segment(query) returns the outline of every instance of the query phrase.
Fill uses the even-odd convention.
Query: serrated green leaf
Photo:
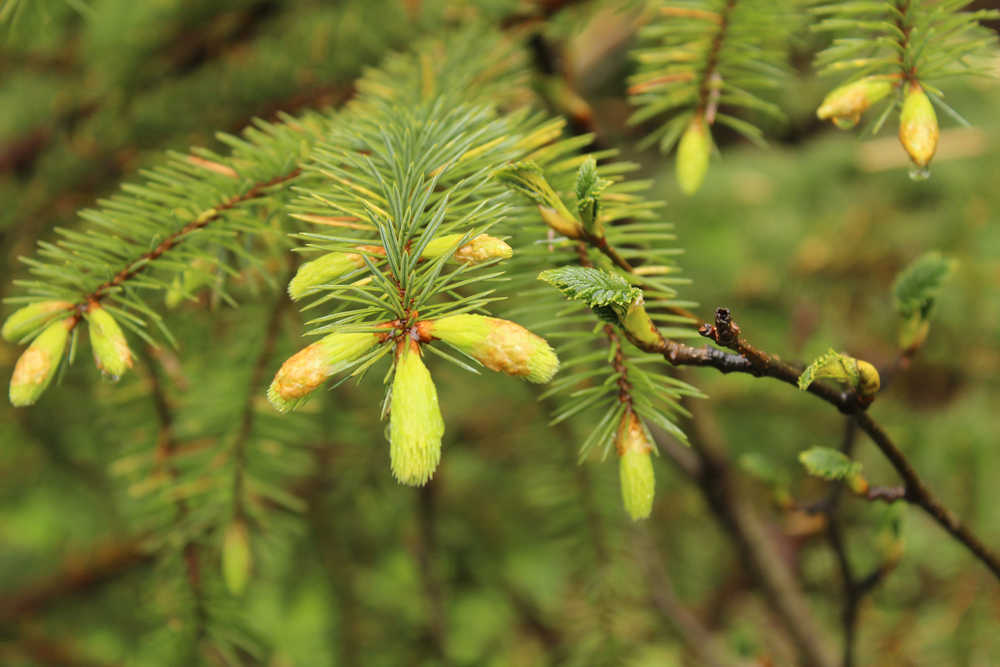
[[[842,480],[860,474],[862,467],[861,463],[855,462],[839,451],[825,447],[814,447],[800,453],[798,458],[809,474],[827,480]]]
[[[594,309],[617,306],[626,307],[636,301],[641,295],[641,291],[631,285],[621,276],[594,268],[577,266],[566,266],[544,271],[539,274],[538,279],[548,283],[559,289],[568,299],[582,301]]]

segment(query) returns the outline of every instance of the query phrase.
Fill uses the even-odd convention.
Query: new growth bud
[[[401,346],[392,387],[390,421],[390,458],[393,475],[403,484],[420,487],[431,478],[439,463],[441,454],[441,441],[444,431],[444,425],[439,406],[436,389],[430,374],[422,361],[418,344],[411,339],[404,342]]]
[[[367,333],[333,333],[306,347],[285,361],[276,374],[267,392],[268,399],[279,412],[286,412],[294,408],[297,402],[315,390],[330,376],[342,370],[378,343],[380,338],[375,334]]]
[[[631,518],[637,520],[648,518],[651,512],[655,488],[655,479],[650,454],[652,447],[642,423],[634,412],[628,409],[623,416],[617,433],[616,448],[619,455],[619,468],[621,489],[624,507]]]
[[[710,133],[701,115],[696,115],[688,126],[679,143],[676,158],[676,174],[678,183],[684,193],[691,196],[699,189],[703,182],[707,171],[712,143]]]
[[[53,379],[64,352],[69,332],[75,323],[75,319],[71,317],[49,324],[46,328],[21,355],[15,365],[9,388],[9,397],[12,405],[20,407],[35,403]]]
[[[640,295],[629,307],[622,321],[623,328],[637,340],[643,343],[656,346],[663,342],[662,336],[650,318],[644,306],[644,298]]]
[[[495,259],[509,259],[513,253],[512,248],[501,239],[484,234],[480,234],[456,249],[451,259],[458,262],[469,264],[475,264]],[[430,241],[422,252],[421,257],[425,259],[434,259],[452,251],[465,235],[461,234],[448,234]]]
[[[240,519],[235,519],[227,527],[223,538],[222,559],[223,578],[229,591],[235,595],[241,595],[245,589],[250,577],[252,566],[252,555],[249,531],[246,522]]]
[[[482,363],[489,369],[526,378],[529,382],[542,383],[548,382],[559,368],[559,359],[545,340],[516,323],[507,320],[479,315],[462,314],[417,323],[418,331],[422,339],[436,338],[453,345]]]
[[[359,253],[332,252],[301,265],[288,285],[288,292],[292,300],[297,300],[306,295],[309,291],[318,286],[331,281],[340,276],[365,266],[363,255]],[[385,249],[379,246],[359,246],[358,249],[373,255],[385,255]]]
[[[540,212],[547,225],[557,232],[569,238],[578,239],[584,237],[584,226],[569,210],[545,178],[544,173],[537,164],[527,161],[508,165],[497,172],[498,179],[524,194],[537,204]]]
[[[863,360],[857,360],[858,376],[858,391],[861,396],[865,398],[874,398],[880,388],[880,377],[876,368],[871,364]]]
[[[912,83],[905,97],[900,117],[899,138],[904,148],[916,166],[922,168],[926,167],[934,156],[939,136],[939,128],[935,112],[929,98],[918,83]]]
[[[62,312],[73,308],[73,304],[65,301],[45,301],[28,305],[19,309],[10,315],[4,323],[0,335],[5,340],[12,342],[17,342]]]
[[[862,113],[868,109],[871,105],[885,97],[893,90],[893,83],[889,78],[872,76],[839,87],[830,92],[824,99],[817,111],[817,117],[822,120],[831,119],[840,128],[847,129],[857,124]]]
[[[109,313],[97,303],[91,303],[87,312],[88,328],[95,361],[98,368],[102,373],[116,381],[125,371],[133,366],[133,356],[125,337],[119,325]]]

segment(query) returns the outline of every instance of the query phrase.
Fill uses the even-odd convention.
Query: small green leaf
[[[846,383],[853,387],[857,387],[859,383],[859,377],[857,360],[853,358],[835,351],[832,348],[809,364],[798,379],[798,385],[801,390],[806,390],[816,379],[828,378]]]
[[[893,289],[896,310],[905,320],[917,316],[922,320],[927,320],[933,308],[935,298],[944,282],[953,270],[954,261],[946,259],[937,251],[926,253],[909,264],[898,276],[894,284]]]
[[[853,461],[839,451],[824,447],[814,447],[799,453],[799,460],[806,469],[809,474],[827,480],[841,480],[860,475],[862,467],[860,463]]]
[[[577,207],[580,218],[588,232],[596,236],[604,236],[601,226],[597,224],[600,200],[600,194],[613,182],[607,179],[603,179],[598,176],[596,162],[593,157],[588,157],[581,165],[577,174],[576,189]]]
[[[620,308],[623,315],[627,308],[641,297],[641,291],[631,285],[621,276],[590,267],[566,266],[541,272],[537,278],[557,288],[569,299],[583,301],[596,310],[611,307],[617,312]]]

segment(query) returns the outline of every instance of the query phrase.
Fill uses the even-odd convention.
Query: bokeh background
[[[661,596],[668,589],[732,653],[752,664],[796,664],[794,646],[696,485],[662,458],[656,462],[658,494],[651,520],[633,527],[622,510],[614,461],[577,463],[576,449],[589,432],[587,419],[550,429],[536,390],[501,377],[474,377],[449,367],[435,373],[448,429],[442,466],[431,486],[418,490],[396,486],[388,471],[378,382],[343,385],[296,421],[269,414],[260,387],[247,387],[280,291],[248,275],[235,309],[206,297],[167,315],[179,349],[143,350],[135,374],[113,386],[79,362],[31,409],[0,405],[0,663],[7,665],[174,665],[187,664],[339,665],[701,664]],[[946,117],[930,180],[914,182],[891,129],[870,140],[819,125],[812,114],[830,84],[810,75],[811,37],[804,36],[795,61],[800,75],[779,94],[790,121],[772,129],[766,151],[724,135],[702,191],[686,199],[674,185],[672,159],[634,149],[643,128],[628,128],[624,90],[635,26],[624,16],[580,3],[534,23],[562,79],[588,106],[598,141],[641,163],[679,236],[689,297],[704,318],[720,305],[731,307],[752,342],[789,360],[807,360],[832,346],[885,367],[896,359],[897,322],[890,287],[900,268],[926,251],[939,250],[958,264],[938,301],[929,341],[909,368],[896,376],[873,409],[932,488],[990,544],[1000,546],[1000,421],[1000,187],[1000,86],[992,79],[952,82],[945,93],[974,126],[962,129]],[[342,104],[363,67],[470,17],[544,16],[562,2],[193,0],[22,2],[17,21],[2,26],[0,67],[0,296],[10,296],[36,243],[80,224],[76,214],[171,149],[221,145],[214,133],[239,131],[252,118]],[[992,665],[1000,663],[1000,584],[920,511],[846,499],[841,512],[850,556],[859,573],[870,571],[902,545],[903,557],[860,608],[858,665]],[[739,485],[797,578],[832,648],[840,642],[841,583],[820,519],[780,504],[780,497],[808,504],[827,491],[796,462],[799,450],[840,443],[843,417],[816,400],[775,382],[693,369],[685,377],[709,395],[699,412],[739,473]],[[225,448],[248,406],[255,412],[254,446],[293,487],[260,489],[275,503],[274,517],[254,530],[255,575],[244,598],[232,598],[219,583],[218,550],[228,505],[221,490],[189,488],[191,523],[163,513],[148,466],[167,413],[183,467],[204,468]],[[300,316],[290,307],[278,317],[279,334],[267,374],[302,344]],[[892,470],[870,444],[860,441],[855,454],[874,483],[895,484]],[[164,545],[186,543],[200,544],[199,588],[192,586],[183,548],[173,558],[153,556]],[[0,375],[6,381],[21,348],[0,342]],[[901,537],[886,537],[898,520]]]

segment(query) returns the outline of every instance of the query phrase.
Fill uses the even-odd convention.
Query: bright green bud
[[[110,314],[98,304],[92,302],[87,313],[88,325],[92,349],[97,367],[106,375],[116,380],[129,368],[133,366],[133,356],[122,331],[118,324]]]
[[[624,507],[631,518],[637,520],[648,518],[651,512],[655,489],[655,481],[650,452],[652,448],[644,427],[635,413],[630,410],[624,414],[618,431],[616,446],[619,456],[619,469],[621,489]]]
[[[872,105],[892,92],[893,84],[890,80],[884,77],[867,77],[836,88],[826,96],[817,111],[817,117],[822,120],[832,119],[842,129],[850,128],[857,124],[861,114]]]
[[[4,323],[0,335],[4,339],[10,342],[17,342],[62,312],[73,308],[74,304],[64,301],[45,301],[28,305],[19,309],[10,315]]]
[[[535,163],[528,161],[508,165],[497,172],[497,178],[528,197],[537,204],[540,212],[546,224],[559,233],[569,238],[579,239],[584,235],[583,225],[577,220],[545,178],[543,170]]]
[[[710,133],[701,115],[695,115],[679,142],[676,159],[676,174],[678,183],[685,194],[692,195],[699,189],[703,182],[706,174],[712,145]]]
[[[292,300],[298,300],[307,294],[315,287],[332,281],[340,276],[365,266],[365,262],[361,253],[332,252],[301,265],[288,285],[288,292]],[[385,255],[384,247],[376,246],[357,246],[368,254]]]
[[[623,328],[638,341],[655,346],[662,343],[662,337],[659,331],[653,323],[644,307],[644,300],[641,294],[638,299],[630,305],[622,322]]]
[[[346,368],[351,362],[355,361],[379,342],[379,336],[371,333],[333,333],[306,347],[285,361],[276,374],[267,392],[268,399],[279,412],[286,412],[294,408],[297,402],[315,390],[330,376]]]
[[[245,521],[237,519],[229,523],[224,535],[222,553],[222,567],[224,580],[229,591],[235,595],[241,595],[245,589],[250,577],[253,561],[248,527]]]
[[[444,425],[439,406],[436,389],[430,374],[420,356],[419,346],[411,340],[403,345],[396,367],[392,388],[390,414],[390,458],[393,475],[401,483],[413,486],[422,486],[431,478],[439,463],[441,455],[441,441],[444,431]]]
[[[35,338],[16,363],[9,387],[9,397],[12,405],[19,407],[34,404],[48,386],[55,375],[65,349],[69,331],[75,323],[75,319],[71,317],[49,324],[43,332]]]
[[[531,382],[540,383],[548,382],[559,368],[559,359],[545,340],[516,323],[503,319],[471,314],[461,314],[418,323],[417,328],[422,339],[437,338],[455,346],[493,370],[524,378]]]
[[[456,249],[451,259],[460,263],[475,264],[498,258],[507,259],[511,257],[513,252],[510,246],[502,240],[482,233]],[[448,234],[430,241],[422,253],[421,257],[427,259],[433,259],[452,251],[455,247],[465,236],[464,234]]]
[[[899,137],[902,144],[914,164],[921,168],[926,167],[934,156],[939,136],[939,128],[935,112],[929,99],[919,84],[913,82],[905,97],[900,117]]]

